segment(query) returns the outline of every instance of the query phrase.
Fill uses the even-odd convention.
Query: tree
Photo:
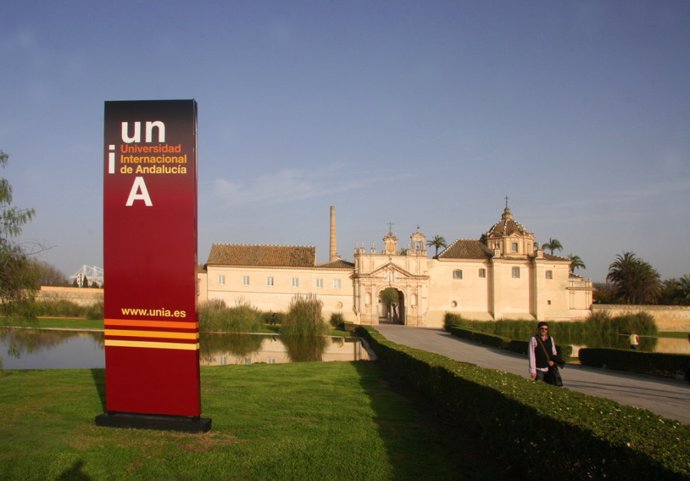
[[[553,255],[555,250],[556,251],[560,251],[564,248],[563,247],[561,243],[558,239],[555,239],[549,238],[549,242],[542,244],[542,248],[544,249],[548,249],[549,250],[551,255]]]
[[[594,292],[593,293],[593,302],[597,304],[617,304],[616,299],[617,299],[615,286],[613,284],[606,282],[608,283],[593,283]]]
[[[435,235],[433,239],[427,241],[427,246],[436,248],[435,249],[435,253],[434,257],[438,257],[438,252],[440,248],[444,248],[444,249],[448,246],[444,237],[439,235]]]
[[[30,261],[31,267],[35,273],[36,285],[37,289],[41,286],[68,286],[69,284],[67,277],[58,269],[52,265],[44,261]]]
[[[570,273],[572,274],[577,269],[584,269],[587,267],[586,266],[583,261],[578,255],[570,254],[569,254],[568,258],[570,261]]]
[[[610,265],[607,280],[614,285],[617,297],[625,303],[632,304],[653,304],[657,302],[661,295],[661,288],[660,277],[657,271],[648,263],[642,259],[637,257],[633,252],[624,252],[623,254],[619,254],[614,262]]]
[[[679,278],[675,278],[669,279],[663,282],[661,299],[661,303],[669,305],[690,305],[690,274],[686,274]]]
[[[23,307],[31,297],[35,282],[33,278],[34,270],[29,267],[29,261],[26,254],[22,248],[15,240],[22,232],[22,227],[31,220],[34,215],[34,209],[20,209],[12,205],[12,187],[8,180],[0,177],[0,308],[6,315]],[[10,157],[0,149],[0,167],[5,167]]]

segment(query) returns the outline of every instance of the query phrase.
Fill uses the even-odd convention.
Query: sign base
[[[95,423],[97,426],[108,427],[145,429],[175,431],[191,433],[207,433],[211,428],[211,418],[176,416],[154,415],[127,413],[110,413],[106,412],[95,417]]]

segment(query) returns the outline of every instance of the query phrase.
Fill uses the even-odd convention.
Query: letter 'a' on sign
[[[104,307],[106,404],[104,413],[95,417],[99,426],[163,429],[193,432],[207,432],[211,426],[211,419],[201,417],[201,404],[196,282],[197,262],[197,106],[195,100],[163,100],[159,101],[105,101],[105,135],[103,153],[104,191]]]

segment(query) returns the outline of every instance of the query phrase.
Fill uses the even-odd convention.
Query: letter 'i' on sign
[[[105,101],[104,178],[104,305],[106,410],[95,418],[99,426],[165,429],[202,433],[210,429],[212,420],[201,417],[199,337],[196,301],[197,241],[197,108],[195,100],[172,100],[168,101]]]

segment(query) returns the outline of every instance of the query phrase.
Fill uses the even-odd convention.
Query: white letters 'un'
[[[147,121],[145,124],[145,142],[149,143],[152,142],[153,136],[153,129],[156,128],[158,132],[158,143],[165,143],[166,134],[164,121]],[[121,122],[121,135],[123,143],[137,143],[141,142],[141,122],[135,120],[134,125],[134,130],[133,135],[130,136],[129,131],[129,122]]]
[[[143,201],[147,207],[153,206],[152,202],[145,183],[144,178],[139,176],[140,177],[135,177],[134,182],[130,191],[126,206],[129,207],[133,206],[134,201],[138,200]]]

